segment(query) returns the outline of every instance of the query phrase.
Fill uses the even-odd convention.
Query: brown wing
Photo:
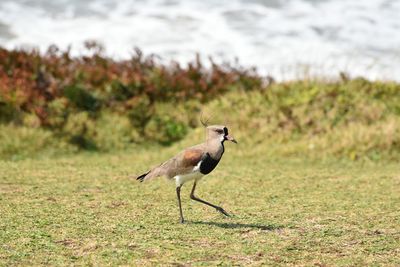
[[[203,155],[203,150],[196,148],[189,148],[170,159],[158,166],[154,168],[141,179],[144,180],[149,180],[149,179],[161,176],[167,176],[168,178],[172,178],[178,174],[187,173],[193,170],[194,167],[198,164],[201,159]]]
[[[202,150],[194,148],[189,148],[191,149],[187,149],[179,154],[175,157],[170,160],[171,161],[168,165],[168,168],[167,175],[170,179],[171,178],[179,174],[183,174],[186,173],[191,172],[201,159],[203,152]]]
[[[199,149],[191,149],[184,151],[182,161],[182,167],[193,167],[197,165],[201,159],[203,155],[203,151]]]

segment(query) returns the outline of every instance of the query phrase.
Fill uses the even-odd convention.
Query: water
[[[135,46],[140,48],[147,54],[154,53],[161,56],[163,61],[175,60],[183,63],[193,60],[197,51],[205,58],[210,55],[218,62],[225,60],[233,62],[237,58],[242,65],[255,66],[262,74],[271,75],[281,80],[299,78],[306,76],[335,76],[342,70],[353,76],[362,76],[372,79],[400,80],[400,0],[247,0],[127,0],[123,1],[113,0],[0,0],[0,45],[8,48],[23,47],[39,47],[43,52],[52,43],[64,48],[71,44],[73,54],[80,54],[83,50],[83,42],[89,39],[100,41],[106,48],[107,54],[117,59],[129,57]]]

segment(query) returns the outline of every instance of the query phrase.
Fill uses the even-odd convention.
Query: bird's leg
[[[194,200],[202,203],[212,207],[216,209],[218,211],[226,216],[230,216],[223,208],[210,203],[205,201],[201,199],[196,197],[194,194],[194,193],[196,186],[196,180],[193,185],[193,187],[191,191],[190,198]]]
[[[184,223],[184,222],[183,214],[181,204],[180,192],[182,185],[178,185],[180,186],[176,187],[177,196],[178,200],[178,202],[180,213],[180,223]]]

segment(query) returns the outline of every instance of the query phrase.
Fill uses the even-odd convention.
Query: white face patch
[[[223,135],[220,136],[220,141],[223,142],[225,140],[225,136]]]

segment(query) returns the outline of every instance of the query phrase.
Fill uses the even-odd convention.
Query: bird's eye
[[[224,133],[224,131],[220,129],[217,129],[216,132],[220,134]]]

